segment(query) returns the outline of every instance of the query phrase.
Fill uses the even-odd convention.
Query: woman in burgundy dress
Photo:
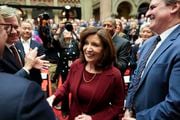
[[[114,63],[116,57],[115,54],[115,50],[111,38],[109,34],[106,30],[93,27],[89,27],[81,32],[80,37],[80,45],[81,57],[72,64],[68,75],[66,80],[62,87],[58,88],[54,95],[50,96],[47,100],[51,106],[56,105],[59,101],[63,100],[64,96],[68,95],[70,92],[72,95],[71,100],[69,120],[118,120],[120,114],[121,116],[123,112],[124,96],[124,86],[121,74],[119,70],[113,66],[113,61]]]

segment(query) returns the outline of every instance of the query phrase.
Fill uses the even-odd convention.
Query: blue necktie
[[[145,67],[148,60],[148,59],[156,47],[156,46],[161,39],[160,36],[158,36],[155,41],[154,41],[152,45],[144,56],[143,60],[140,62],[138,67],[136,75],[134,76],[136,80],[137,79],[140,80],[142,73]]]
[[[138,88],[139,83],[142,75],[142,71],[143,72],[149,57],[150,57],[150,56],[155,48],[156,48],[156,46],[161,39],[160,36],[158,36],[151,46],[147,52],[147,54],[146,52],[142,61],[141,61],[137,67],[135,72],[136,72],[132,78],[132,81],[134,82],[131,83],[133,88],[132,89],[133,92],[131,92],[131,96],[129,96],[130,100],[129,102],[129,106],[128,107],[132,108],[133,106],[134,100],[134,96]]]

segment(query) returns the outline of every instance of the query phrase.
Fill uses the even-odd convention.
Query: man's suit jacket
[[[38,56],[43,55],[45,51],[45,50],[41,44],[36,41],[31,39],[30,42],[30,48],[34,49],[36,46],[38,49]],[[20,50],[21,52],[21,53],[24,59],[25,55],[25,54],[23,46],[21,41],[19,39],[18,43],[17,41],[15,45],[19,52]]]
[[[42,91],[41,90],[41,89],[35,82],[29,81],[24,78],[9,74],[5,73],[0,73],[0,82],[1,80],[0,89],[0,120],[55,120],[54,114],[52,110],[46,101],[46,100]]]
[[[3,53],[3,59],[0,59],[0,72],[4,72],[14,74],[18,76],[25,77],[27,78],[29,76],[27,72],[18,65],[14,59],[15,59],[13,55],[7,46],[6,45]],[[22,62],[23,60],[23,59],[21,55],[22,54],[19,54],[21,58]],[[20,52],[19,50],[18,52]]]
[[[133,98],[134,102],[134,105],[136,113],[136,119],[139,120],[179,120],[180,118],[180,24],[165,40],[157,50],[153,56],[150,60],[147,66],[144,70],[144,72],[137,88],[133,89],[133,87],[136,83],[132,75],[132,82],[130,86],[126,104],[126,106],[128,106],[132,103],[130,102]],[[141,50],[139,62],[141,62],[144,57],[145,54],[149,48],[156,38],[157,36],[150,38],[142,48]],[[134,89],[135,93],[134,97],[135,98],[131,97]]]
[[[33,68],[30,70],[29,80],[30,79],[37,82],[39,84],[41,84],[42,80],[40,72],[40,70]],[[34,49],[36,46],[38,49],[38,54],[36,55],[40,56],[44,54],[44,50],[43,46],[36,41],[35,41],[31,39],[30,44],[30,48]],[[15,45],[18,50],[19,52],[20,50],[20,53],[24,59],[25,57],[25,55],[24,48],[21,41],[18,41]]]
[[[57,90],[58,91],[54,94],[58,97],[56,97],[55,104],[58,100],[62,100],[64,96],[68,94],[70,92],[72,93],[72,97],[70,109],[70,113],[69,120],[74,120],[74,117],[83,113],[85,113],[91,115],[93,120],[117,120],[118,113],[120,112],[121,114],[123,113],[124,93],[124,87],[123,82],[121,78],[122,78],[118,69],[114,67],[112,67],[103,71],[98,77],[101,78],[94,82],[97,82],[95,86],[91,85],[87,88],[94,90],[91,92],[95,93],[91,96],[91,100],[83,101],[84,103],[89,102],[83,107],[82,107],[79,101],[78,94],[82,78],[83,71],[85,66],[81,63],[79,59],[78,58],[71,66],[70,71],[66,80],[61,88]],[[83,93],[86,94],[88,93]]]
[[[30,76],[24,69],[23,70],[21,66],[17,66],[19,65],[15,62],[14,57],[10,50],[6,46],[4,50],[3,57],[4,58],[0,60],[0,72],[4,72],[14,74],[19,76],[24,77],[37,82],[39,84],[41,84],[42,81],[40,73],[40,70],[34,69],[30,70]],[[16,46],[16,47],[18,51],[20,56],[23,63],[24,65],[24,59],[25,55],[24,50],[22,45],[19,40]],[[37,45],[35,41],[32,41],[31,45],[33,45],[30,47],[34,48],[38,46]],[[43,54],[41,53],[40,53],[38,54]]]
[[[115,64],[116,67],[120,70],[123,75],[125,71],[128,66],[128,65],[130,58],[130,53],[131,45],[129,41],[123,38],[116,34],[114,37],[113,35],[113,39],[112,39],[116,50],[116,54],[117,58]]]

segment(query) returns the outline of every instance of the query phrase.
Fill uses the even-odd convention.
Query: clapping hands
[[[25,63],[24,68],[27,70],[29,70],[33,68],[40,69],[47,69],[49,66],[49,61],[45,60],[43,60],[41,59],[45,57],[45,55],[39,56],[37,56],[38,50],[37,52],[38,48],[37,47],[33,49],[30,49],[29,53],[27,53],[24,60],[25,60]]]

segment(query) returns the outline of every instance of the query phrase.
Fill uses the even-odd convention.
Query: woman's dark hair
[[[108,31],[102,28],[90,27],[88,27],[84,29],[80,34],[80,48],[81,54],[80,58],[82,62],[87,63],[87,61],[85,59],[83,52],[83,48],[85,44],[86,38],[91,35],[96,35],[100,38],[101,44],[102,42],[103,48],[101,58],[97,61],[95,65],[95,69],[99,70],[100,69],[104,69],[110,66],[114,63],[116,57],[114,45],[113,46],[112,40],[110,34],[107,32]]]

